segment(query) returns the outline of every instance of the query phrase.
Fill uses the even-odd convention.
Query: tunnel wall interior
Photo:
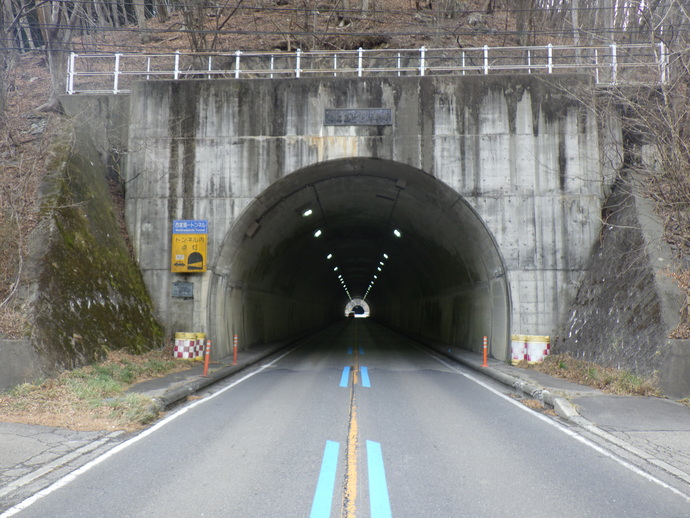
[[[233,333],[239,332],[241,345],[280,340],[340,317],[349,296],[367,295],[378,318],[413,333],[478,351],[483,334],[490,337],[493,357],[507,359],[510,333],[550,335],[562,324],[599,232],[601,203],[617,166],[615,156],[607,157],[594,112],[579,100],[590,88],[589,80],[578,76],[554,76],[547,81],[531,76],[448,77],[314,78],[279,80],[148,81],[134,84],[130,101],[126,217],[139,262],[167,331],[198,330],[216,338],[216,356],[229,351]],[[174,219],[206,219],[209,224],[207,274],[170,273],[170,233]],[[170,296],[173,282],[192,282],[194,297],[183,300]],[[368,288],[383,252],[391,256],[375,286]],[[333,252],[346,285],[323,258]],[[327,118],[327,110],[345,110],[338,124]],[[303,217],[298,211],[312,204],[313,216]],[[376,119],[373,111],[388,113],[388,118]],[[323,236],[314,238],[317,221]]]

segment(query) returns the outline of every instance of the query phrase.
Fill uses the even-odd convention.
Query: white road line
[[[621,465],[646,479],[663,487],[682,497],[690,503],[690,496],[628,462],[602,447],[557,422],[541,414],[530,409],[521,403],[499,391],[475,377],[462,371],[453,365],[423,349],[418,347],[441,364],[463,376],[502,398],[524,411],[550,425],[599,453],[613,460]]]
[[[215,393],[205,398],[196,401],[184,407],[132,438],[116,446],[102,455],[63,477],[51,485],[2,513],[0,518],[8,518],[25,509],[37,501],[65,486],[93,468],[113,456],[138,442],[173,421],[193,408],[213,399],[242,382],[260,373],[300,347],[299,346],[284,353],[255,371],[247,374]]]

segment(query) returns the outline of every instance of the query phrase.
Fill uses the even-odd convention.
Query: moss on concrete
[[[124,348],[133,353],[140,353],[162,345],[164,339],[162,329],[154,317],[152,305],[141,274],[131,255],[120,229],[106,179],[106,168],[88,137],[80,134],[71,122],[65,121],[61,132],[52,145],[47,165],[49,173],[44,190],[42,209],[49,228],[42,252],[42,265],[39,273],[32,338],[35,347],[51,371],[89,363],[101,358],[109,350]]]

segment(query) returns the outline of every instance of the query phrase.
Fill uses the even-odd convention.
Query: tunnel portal
[[[398,330],[455,347],[479,351],[485,334],[493,357],[507,361],[509,335],[554,335],[560,331],[599,236],[601,206],[614,176],[618,156],[607,154],[596,113],[567,92],[576,84],[589,89],[588,78],[565,75],[546,83],[533,76],[472,76],[272,79],[145,81],[134,84],[129,102],[127,163],[126,221],[141,271],[168,336],[179,331],[202,331],[214,340],[214,359],[230,354],[235,333],[241,350],[259,343],[284,341],[344,317],[343,309],[350,298],[363,297],[375,309],[371,317]],[[176,273],[170,268],[172,222],[176,220],[208,221],[207,272]],[[327,116],[335,108],[357,116],[339,125]],[[177,282],[186,286],[188,297],[174,292]],[[382,119],[368,117],[378,112],[390,115]]]
[[[270,342],[293,336],[343,318],[342,308],[352,299],[359,297],[376,307],[377,321],[416,336],[479,350],[484,334],[490,338],[493,356],[504,360],[508,353],[510,298],[502,259],[493,237],[479,217],[459,194],[423,171],[398,162],[376,159],[355,158],[333,160],[306,167],[275,182],[250,204],[228,233],[215,264],[211,293],[210,327],[221,342],[238,333],[247,345]]]

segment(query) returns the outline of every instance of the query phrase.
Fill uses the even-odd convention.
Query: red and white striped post
[[[482,367],[488,367],[488,362],[487,364],[488,358],[488,341],[486,336],[484,336],[483,339],[483,362]]]
[[[232,365],[237,365],[237,360],[238,340],[238,335],[236,334],[234,335],[233,346],[233,361]]]
[[[206,343],[204,362],[204,366],[203,377],[207,377],[208,375],[209,364],[210,360],[211,344],[211,340],[207,340]]]

